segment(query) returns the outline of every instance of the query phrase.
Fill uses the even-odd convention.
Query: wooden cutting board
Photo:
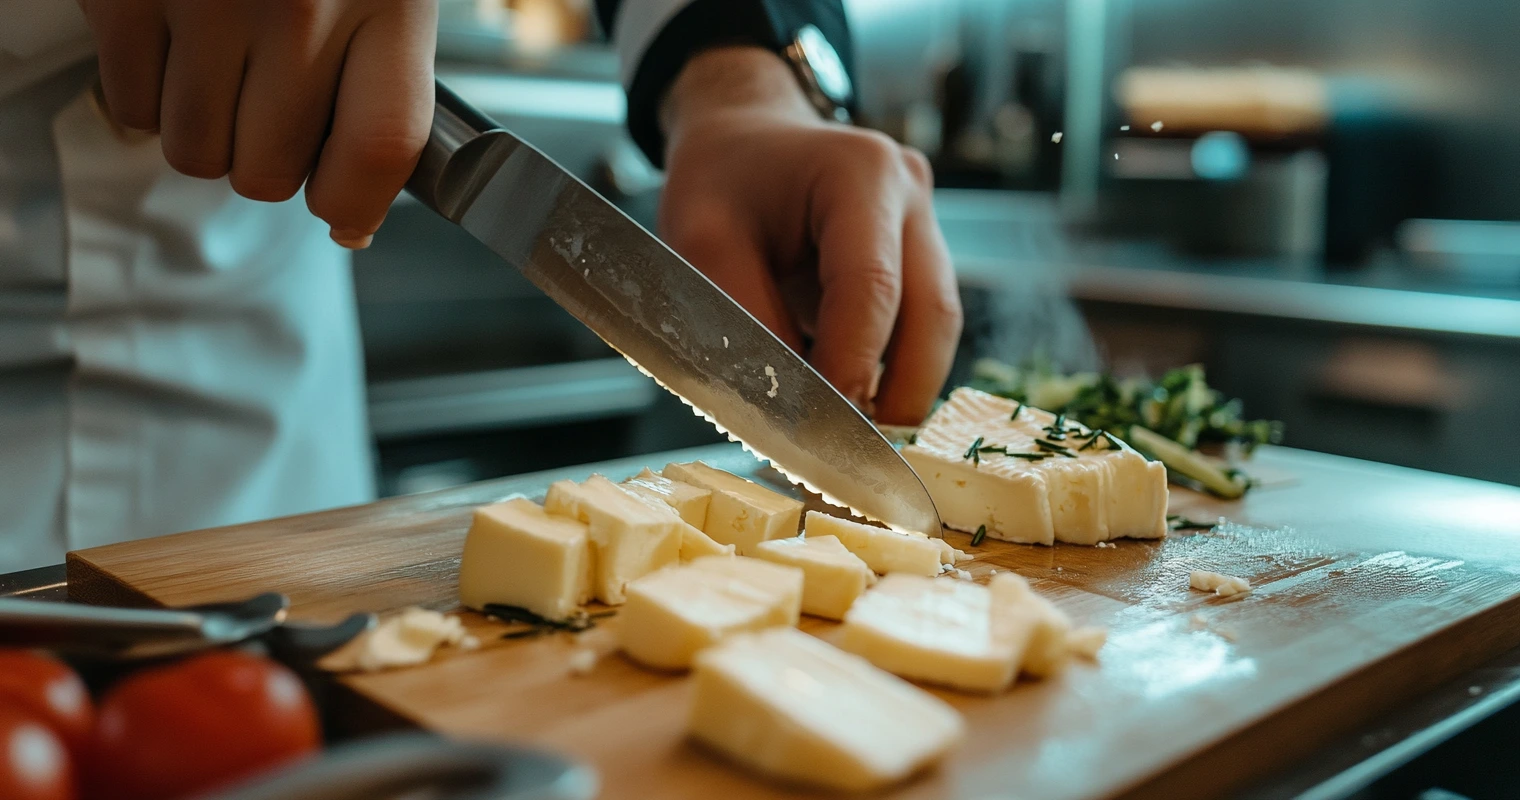
[[[1078,664],[1056,680],[1021,684],[1002,696],[980,697],[935,690],[966,715],[971,734],[942,767],[886,794],[895,798],[989,798],[1212,797],[1292,762],[1375,713],[1520,643],[1520,489],[1287,449],[1263,448],[1253,467],[1266,484],[1242,502],[1222,502],[1177,489],[1172,509],[1195,519],[1229,519],[1213,532],[1176,534],[1160,542],[1120,542],[1116,548],[1018,546],[989,540],[973,550],[965,534],[947,533],[953,544],[977,554],[968,571],[983,582],[993,569],[1015,569],[1078,619],[1112,629],[1098,664]],[[447,734],[527,742],[572,753],[600,769],[607,798],[764,798],[791,795],[682,740],[687,681],[643,670],[614,653],[615,617],[583,635],[501,640],[499,624],[468,613],[466,622],[487,644],[476,652],[447,652],[425,667],[341,679],[372,716],[398,718]],[[513,478],[316,514],[96,548],[68,555],[70,596],[88,602],[179,605],[231,599],[271,590],[289,594],[296,618],[331,619],[356,610],[386,611],[413,604],[454,609],[456,570],[471,506],[520,494],[539,497],[551,480],[590,474],[585,468]],[[777,486],[777,477],[731,445],[600,464],[596,470],[620,480],[647,466],[697,458]],[[1229,600],[1187,590],[1188,572],[1196,567],[1250,578],[1255,591]],[[569,655],[586,646],[603,655],[589,675],[572,675]],[[809,618],[803,628],[828,639],[834,625]]]

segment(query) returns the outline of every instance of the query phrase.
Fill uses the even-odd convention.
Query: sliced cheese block
[[[725,556],[730,557],[736,555],[736,547],[731,544],[720,544],[699,529],[683,522],[680,531],[680,540],[679,559],[684,563],[704,556]]]
[[[670,479],[645,468],[638,475],[621,484],[627,489],[644,497],[658,500],[674,509],[685,522],[699,529],[705,527],[712,491],[681,481]]]
[[[754,544],[765,540],[790,537],[797,534],[803,506],[801,502],[774,492],[747,480],[697,461],[683,464],[675,463],[667,465],[663,471],[665,477],[713,491],[703,531],[720,543],[736,545],[739,555],[750,555]]]
[[[621,646],[632,659],[656,669],[687,669],[696,653],[736,632],[797,623],[804,579],[800,569],[742,557],[707,557],[687,565],[660,570],[636,580],[627,587],[627,602],[619,614],[618,633]]]
[[[875,580],[875,576],[865,562],[845,548],[835,536],[795,537],[765,541],[756,546],[754,555],[758,558],[803,569],[804,578],[802,612],[835,620],[841,619],[857,597]]]
[[[460,604],[480,611],[487,603],[519,606],[551,620],[565,619],[590,598],[593,567],[587,525],[573,518],[548,514],[541,506],[522,497],[476,509],[465,541],[459,574]]]
[[[851,552],[863,560],[874,572],[882,574],[904,572],[926,576],[938,575],[941,571],[941,548],[928,536],[905,534],[832,516],[814,511],[809,511],[806,518],[806,536],[834,536]]]
[[[875,665],[901,676],[969,691],[996,692],[1006,689],[1015,679],[1036,629],[1035,617],[998,606],[988,588],[967,581],[943,580],[899,573],[885,576],[875,587],[858,599],[845,616],[838,643],[842,649],[860,655]]]
[[[737,552],[735,546],[721,544],[711,538],[701,530],[680,517],[677,508],[668,504],[658,493],[640,491],[634,484],[627,482],[619,485],[632,496],[662,514],[675,516],[677,520],[679,543],[679,560],[684,563],[699,557],[713,555],[733,555]],[[704,504],[703,514],[705,518],[706,509]]]
[[[594,475],[581,485],[567,480],[552,483],[545,500],[545,508],[548,512],[573,518],[587,524],[593,555],[592,593],[597,599],[609,604],[621,604],[624,600],[624,589],[629,582],[658,569],[678,563],[680,543],[680,520],[675,514],[651,507],[602,476]]]
[[[992,577],[987,587],[1000,609],[1028,621],[1034,628],[1020,668],[1023,673],[1036,678],[1048,677],[1060,671],[1067,663],[1072,652],[1072,645],[1069,641],[1072,631],[1071,619],[1046,599],[1036,594],[1023,577],[1011,572],[1000,572]]]
[[[1165,467],[1158,462],[1151,462],[1117,439],[1118,449],[1080,424],[1063,421],[1061,434],[1046,429],[1054,426],[1056,415],[973,389],[956,389],[919,430],[915,443],[904,446],[901,453],[925,482],[946,526],[972,533],[984,525],[988,536],[1009,541],[1046,544],[1058,541],[1089,545],[1119,537],[1158,538],[1166,534],[1167,487]],[[1036,444],[1037,439],[1064,450],[1064,455]]]
[[[820,640],[794,629],[777,628],[733,637],[721,645],[702,652],[696,659],[688,727],[690,735],[728,758],[759,773],[789,783],[846,791],[866,791],[898,782],[938,760],[965,736],[961,716],[944,702],[922,690]]]

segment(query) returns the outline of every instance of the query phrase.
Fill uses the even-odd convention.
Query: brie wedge
[[[660,570],[632,582],[627,589],[627,601],[618,616],[618,637],[622,649],[637,662],[656,669],[686,669],[695,654],[736,632],[797,624],[803,588],[803,575],[800,569],[742,557],[708,557],[695,560],[691,564]]]
[[[874,572],[882,574],[904,572],[925,576],[935,576],[941,573],[942,550],[935,540],[921,534],[907,534],[835,517],[815,511],[809,511],[806,517],[806,535],[810,538],[816,536],[834,536],[849,550],[865,562]]]
[[[964,724],[959,714],[945,702],[901,679],[809,635],[790,628],[775,628],[758,633],[738,635],[697,655],[688,728],[690,735],[728,758],[763,775],[791,783],[842,791],[865,791],[897,783],[939,759],[964,737]]]
[[[660,568],[676,564],[679,558],[681,521],[674,513],[652,507],[602,476],[594,475],[581,485],[568,480],[552,483],[545,500],[545,508],[549,513],[570,517],[587,524],[593,557],[592,593],[599,600],[612,606],[624,602],[624,589],[628,583]]]
[[[698,461],[684,464],[674,463],[667,465],[663,471],[664,477],[700,487],[712,492],[703,531],[719,543],[736,545],[739,555],[752,555],[753,545],[765,540],[790,537],[797,534],[803,506],[801,502],[779,494],[747,480]]]
[[[875,580],[875,576],[865,562],[850,552],[833,536],[777,538],[756,544],[754,556],[758,558],[802,569],[804,577],[802,611],[808,614],[836,620],[841,619],[854,601]]]
[[[1167,485],[1164,465],[1149,461],[1120,441],[1063,419],[1058,430],[1054,414],[969,388],[959,388],[919,429],[915,443],[904,446],[901,453],[924,481],[946,526],[972,533],[984,525],[988,536],[1014,542],[1050,544],[1056,541],[1089,545],[1119,537],[1158,538],[1166,534]]]
[[[464,544],[459,573],[460,604],[480,611],[487,603],[518,606],[551,620],[563,620],[590,599],[593,566],[586,523],[567,517],[548,514],[537,504],[522,497],[476,509]]]

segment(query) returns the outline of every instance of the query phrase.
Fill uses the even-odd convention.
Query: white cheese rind
[[[974,692],[1000,692],[1014,681],[1036,628],[1034,617],[1000,608],[988,588],[968,581],[935,579],[900,573],[887,575],[854,604],[844,620],[837,643],[842,649],[860,655],[877,666],[900,676]]]
[[[835,517],[815,511],[809,511],[806,518],[806,536],[835,536],[846,548],[864,561],[874,572],[882,574],[902,572],[926,576],[938,575],[941,571],[941,550],[934,540],[922,535],[910,535]]]
[[[552,483],[545,500],[545,508],[548,512],[573,518],[587,524],[593,555],[592,593],[598,600],[611,605],[622,604],[627,583],[661,568],[678,563],[680,544],[680,519],[672,512],[654,508],[600,475],[594,475],[581,485],[567,480]]]
[[[668,478],[646,468],[637,475],[621,484],[627,489],[644,497],[658,500],[674,509],[685,522],[700,530],[705,526],[712,490]]]
[[[548,619],[559,620],[570,616],[579,606],[589,600],[593,567],[587,525],[572,518],[548,514],[542,507],[522,497],[476,509],[464,545],[459,574],[460,604],[480,611],[487,603],[520,606]]]
[[[924,481],[947,526],[972,533],[984,525],[990,537],[1016,542],[1050,544],[1055,541],[1091,545],[1119,537],[1154,538],[1165,536],[1167,494],[1165,466],[1149,461],[1126,445],[1112,450],[1104,438],[1084,451],[1092,432],[1077,423],[1066,422],[1063,427],[1077,431],[1061,439],[1045,429],[1057,419],[1053,414],[972,389],[957,389],[918,431],[916,442],[903,447],[902,454]],[[1037,438],[1067,449],[1070,455],[1052,454],[1036,461],[1017,457],[1021,454],[1040,454]],[[999,448],[967,456],[979,439],[983,448]]]
[[[949,705],[909,683],[798,630],[779,628],[752,634],[741,634],[697,656],[688,726],[689,735],[732,760],[763,775],[791,783],[843,791],[866,791],[897,783],[933,763],[963,739],[966,730],[959,714]]]
[[[742,557],[708,557],[680,567],[666,568],[638,579],[627,587],[627,601],[618,616],[618,639],[625,652],[638,663],[657,669],[677,670],[689,667],[695,654],[735,633],[797,624],[804,580],[800,569]]]
[[[876,579],[865,562],[849,551],[833,536],[793,537],[762,542],[755,547],[755,557],[776,563],[801,568],[804,576],[802,607],[803,613],[835,620],[841,619],[859,595]]]
[[[740,555],[750,555],[754,545],[761,541],[795,536],[798,530],[803,504],[799,501],[779,494],[747,480],[697,461],[688,463],[671,463],[662,470],[665,477],[710,490],[712,494],[703,531],[719,543],[735,545]]]

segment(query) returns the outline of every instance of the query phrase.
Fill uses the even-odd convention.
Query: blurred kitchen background
[[[855,33],[862,121],[926,151],[936,164],[938,209],[960,276],[969,319],[959,370],[983,354],[1014,362],[1040,356],[1069,369],[1108,368],[1125,375],[1202,362],[1214,387],[1244,399],[1248,416],[1284,420],[1289,445],[1520,485],[1520,105],[1520,2],[1489,0],[855,0],[846,3]],[[407,493],[502,475],[715,441],[717,435],[474,241],[403,195],[372,248],[355,257],[370,388],[370,412],[385,494]],[[615,61],[583,0],[444,0],[439,75],[455,91],[556,158],[651,227],[661,181],[626,137]]]

